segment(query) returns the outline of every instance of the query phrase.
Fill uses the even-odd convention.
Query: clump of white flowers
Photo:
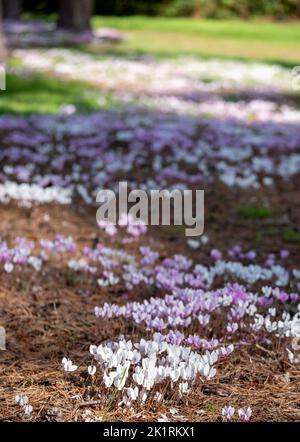
[[[212,379],[216,374],[216,369],[214,365],[222,354],[221,350],[215,350],[211,352],[207,351],[202,355],[191,350],[191,348],[177,345],[172,345],[161,339],[162,335],[156,333],[153,340],[148,340],[142,339],[138,342],[134,343],[130,340],[121,340],[117,342],[111,342],[97,346],[92,344],[90,347],[90,352],[98,363],[102,370],[104,385],[108,388],[114,387],[124,393],[121,403],[127,405],[131,402],[137,400],[144,402],[152,389],[165,381],[169,381],[173,387],[177,383],[180,395],[187,393],[191,385],[198,376],[204,381]]]
[[[30,417],[31,414],[33,410],[33,407],[29,404],[28,397],[25,395],[16,395],[15,399],[17,403],[21,406],[25,417]]]
[[[47,187],[43,187],[36,184],[21,183],[21,184],[14,182],[8,181],[5,183],[0,185],[0,201],[3,203],[7,203],[12,200],[16,200],[30,207],[33,202],[42,204],[56,202],[63,205],[71,204],[72,198],[72,193],[71,189],[65,189],[57,186]]]

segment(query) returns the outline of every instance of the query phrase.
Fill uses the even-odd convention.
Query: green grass
[[[300,233],[299,231],[288,229],[290,230],[286,230],[283,235],[283,239],[288,242],[300,242]]]
[[[255,21],[248,22],[239,20],[216,20],[200,19],[178,18],[154,17],[135,16],[125,17],[113,17],[97,16],[93,18],[93,25],[96,27],[102,26],[109,27],[114,27],[126,31],[132,31],[136,30],[145,31],[172,32],[197,35],[197,36],[210,37],[242,39],[250,39],[263,41],[294,42],[300,39],[300,28],[299,23],[278,23]]]
[[[272,217],[273,213],[272,212],[268,207],[264,206],[249,205],[246,205],[242,206],[237,210],[238,214],[246,218],[255,220],[256,219],[264,219]]]
[[[140,54],[149,54],[160,57],[170,57],[184,54],[205,57],[216,57],[227,59],[257,60],[271,63],[275,63],[290,67],[300,64],[300,22],[284,22],[278,23],[265,20],[253,20],[249,21],[235,20],[221,20],[180,18],[133,16],[125,17],[93,16],[92,21],[93,28],[104,27],[113,27],[125,32],[129,39],[120,45],[107,47],[109,53],[113,52],[117,55]],[[45,16],[28,14],[24,14],[24,19],[38,18],[56,22],[56,14]],[[103,53],[103,48],[98,50]]]
[[[255,237],[255,241],[259,242],[263,242],[262,241],[264,237],[264,234],[261,232],[256,232]]]
[[[1,92],[0,112],[24,113],[26,114],[35,112],[46,113],[54,113],[58,111],[62,105],[69,104],[75,105],[79,111],[86,112],[95,110],[99,107],[96,100],[94,91],[90,89],[84,84],[79,82],[65,81],[58,79],[40,75],[28,76],[19,76],[11,74],[7,74],[6,85],[6,90]]]
[[[167,56],[186,54],[202,56],[219,56],[223,58],[254,59],[284,64],[291,66],[300,63],[300,23],[277,23],[252,21],[248,22],[237,20],[233,21],[217,20],[200,20],[181,18],[157,18],[136,16],[128,17],[104,17],[95,16],[92,22],[94,27],[113,27],[124,31],[129,39],[125,42],[116,49],[125,52],[149,53],[154,55]]]
[[[100,97],[100,93],[91,88],[84,83],[69,81],[63,81],[59,79],[39,75],[29,76],[19,76],[8,73],[6,79],[6,91],[0,91],[1,100],[0,101],[0,113],[28,114],[35,113],[57,113],[62,105],[71,104],[75,105],[79,112],[86,112],[99,110],[98,98]]]

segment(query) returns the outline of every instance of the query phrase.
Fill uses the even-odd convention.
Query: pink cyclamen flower
[[[257,254],[255,251],[252,250],[246,253],[246,258],[250,260],[254,260],[256,258]]]
[[[222,408],[222,416],[223,416],[225,420],[230,421],[232,419],[235,412],[235,408],[231,406],[226,406]]]
[[[252,409],[250,407],[246,407],[238,410],[238,414],[240,419],[245,422],[247,422],[250,420],[252,413]]]
[[[227,330],[227,332],[231,333],[235,333],[238,329],[238,324],[233,322],[232,323],[228,323],[226,328]]]
[[[280,252],[280,258],[282,259],[286,259],[289,255],[289,251],[282,249]]]
[[[210,254],[212,259],[216,260],[216,261],[221,259],[222,257],[222,253],[217,249],[213,249],[211,250],[211,254]]]
[[[296,293],[291,293],[290,296],[290,300],[293,302],[297,302],[299,298],[299,295]]]

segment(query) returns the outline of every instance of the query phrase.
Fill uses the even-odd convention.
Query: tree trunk
[[[21,12],[22,8],[22,1],[20,0],[3,0],[3,18],[7,19],[16,20],[20,19]]]
[[[58,22],[58,27],[64,29],[72,31],[77,32],[91,31],[90,18],[93,12],[94,0],[60,0],[60,10]]]
[[[194,17],[192,18],[200,19],[201,17],[201,6],[199,2],[195,2],[195,4],[192,16]]]
[[[4,64],[6,58],[6,54],[4,42],[2,31],[2,3],[0,0],[0,66]],[[0,80],[0,90],[1,88],[1,78]],[[1,71],[0,74],[1,76]]]

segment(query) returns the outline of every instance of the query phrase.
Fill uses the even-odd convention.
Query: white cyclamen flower
[[[226,406],[222,408],[222,416],[227,420],[231,420],[235,412],[235,408],[231,406]]]
[[[25,406],[28,402],[28,397],[25,395],[16,395],[15,399],[17,403],[21,406]]]
[[[73,371],[77,370],[78,366],[72,363],[74,362],[70,361],[72,360],[65,357],[62,360],[63,367],[65,371],[69,372],[73,372]]]
[[[252,409],[250,407],[246,407],[238,410],[238,412],[239,418],[245,422],[249,421],[251,417],[252,413]]]
[[[11,263],[10,262],[6,262],[4,265],[4,269],[7,273],[11,273],[13,270],[14,269],[14,265]]]
[[[96,372],[96,366],[90,366],[92,365],[88,366],[88,372],[92,377]]]

